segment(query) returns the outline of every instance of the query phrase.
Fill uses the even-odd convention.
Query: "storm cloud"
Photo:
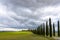
[[[60,0],[0,0],[0,22],[1,26],[0,27],[9,28],[22,29],[36,28],[37,26],[44,22],[48,21],[49,17],[51,17],[53,22],[57,22],[55,21],[60,20]]]

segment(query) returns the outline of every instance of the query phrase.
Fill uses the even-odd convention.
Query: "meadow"
[[[34,34],[31,32],[25,32],[21,31],[23,32],[0,32],[0,40],[55,40],[53,38],[47,37],[42,36]]]

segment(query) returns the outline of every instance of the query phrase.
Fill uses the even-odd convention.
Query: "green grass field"
[[[0,40],[53,40],[53,38],[49,38],[41,36],[34,34],[31,32],[0,32]]]

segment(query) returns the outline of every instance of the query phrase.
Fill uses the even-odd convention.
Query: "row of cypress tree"
[[[49,18],[49,24],[48,21],[46,21],[46,24],[44,23],[37,27],[37,29],[31,31],[33,32],[34,34],[43,35],[43,36],[49,36],[50,35],[50,37],[55,36],[55,24],[54,23],[53,24],[51,23],[51,18]],[[60,36],[60,29],[59,29],[60,28],[59,26],[59,21],[57,22],[58,23],[58,26],[57,26],[58,27],[58,36]],[[53,25],[53,26],[52,26]]]

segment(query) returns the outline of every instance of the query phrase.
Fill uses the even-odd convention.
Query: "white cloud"
[[[27,30],[29,29],[20,29],[8,28],[0,28],[0,31],[18,31]]]
[[[0,3],[0,16],[7,16],[7,7],[3,5]]]
[[[40,8],[39,8],[35,11],[35,15],[38,16],[40,16],[42,19],[48,19],[50,16],[52,19],[59,18],[60,16],[60,6],[59,5],[57,6],[48,6]],[[44,18],[42,18],[42,17],[43,17]]]

